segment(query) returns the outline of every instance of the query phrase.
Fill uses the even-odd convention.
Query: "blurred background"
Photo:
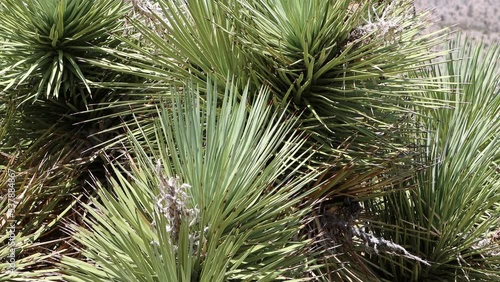
[[[431,11],[430,20],[435,21],[437,26],[433,28],[452,27],[453,30],[463,30],[472,38],[481,40],[482,38],[485,42],[500,41],[500,0],[415,0],[416,9],[421,11],[426,9]]]

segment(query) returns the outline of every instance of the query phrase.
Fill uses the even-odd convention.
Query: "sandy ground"
[[[415,0],[415,5],[418,11],[431,10],[431,20],[436,22],[435,28],[446,27],[450,27],[454,30],[460,30],[465,31],[467,35],[475,39],[486,41],[484,42],[500,41],[500,0]]]

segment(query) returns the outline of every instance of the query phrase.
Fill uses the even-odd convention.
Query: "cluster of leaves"
[[[455,50],[442,65],[431,69],[427,75],[436,79],[447,91],[431,91],[425,93],[430,97],[450,101],[450,108],[430,109],[423,108],[418,111],[431,119],[417,119],[418,124],[426,129],[415,139],[423,150],[418,161],[431,164],[430,168],[420,171],[414,178],[400,185],[416,187],[408,191],[397,192],[376,200],[370,205],[372,213],[378,215],[380,222],[373,223],[378,232],[409,248],[411,252],[430,261],[431,265],[422,267],[402,258],[396,261],[381,257],[375,258],[386,271],[384,275],[389,279],[409,279],[413,281],[439,281],[454,277],[458,281],[492,281],[500,279],[499,209],[500,193],[500,178],[498,162],[500,157],[500,124],[498,120],[500,111],[499,83],[500,79],[500,47],[494,44],[487,51],[483,46],[458,38],[449,46],[450,50]]]
[[[397,125],[404,122],[408,105],[436,103],[410,94],[428,81],[414,80],[402,75],[415,70],[435,55],[428,52],[429,48],[438,43],[440,38],[432,39],[432,35],[418,36],[423,27],[423,18],[410,13],[410,1],[399,1],[381,4],[366,2],[359,4],[349,0],[335,1],[260,1],[235,0],[207,1],[157,1],[162,11],[151,16],[155,28],[136,22],[135,26],[150,45],[133,44],[127,51],[109,50],[110,54],[125,58],[134,58],[134,63],[127,67],[127,72],[157,81],[176,80],[183,83],[187,77],[192,77],[197,84],[204,85],[207,75],[214,77],[221,84],[225,83],[227,75],[234,75],[240,86],[250,84],[250,90],[258,90],[261,85],[268,85],[271,90],[273,103],[278,107],[287,107],[290,112],[304,112],[301,126],[311,134],[307,148],[313,144],[317,146],[319,162],[328,162],[335,156],[342,154],[343,160],[376,165],[384,162],[388,152],[395,154],[408,150],[401,139],[403,135]],[[142,7],[137,3],[139,12],[145,10],[150,1],[146,1]],[[124,69],[124,65],[109,66],[118,71]],[[383,35],[374,25],[384,27]]]
[[[72,251],[68,244],[71,240],[69,235],[61,230],[61,219],[78,218],[78,199],[84,199],[83,192],[91,173],[100,178],[104,176],[102,160],[98,158],[98,151],[93,148],[117,133],[94,135],[106,128],[121,123],[120,119],[109,119],[92,122],[94,118],[104,115],[106,111],[97,113],[87,112],[98,103],[113,101],[118,99],[133,100],[114,89],[104,88],[103,82],[126,80],[132,82],[138,79],[100,68],[84,62],[85,58],[108,60],[109,56],[99,50],[103,47],[118,48],[121,41],[113,35],[124,31],[121,20],[128,12],[127,6],[120,0],[109,1],[9,0],[0,2],[0,143],[2,174],[2,211],[10,210],[15,224],[17,273],[2,272],[2,279],[22,281],[39,281],[45,276],[56,279],[54,264],[59,254]],[[15,199],[3,198],[4,181],[8,181],[7,168],[15,172]],[[1,226],[2,240],[7,240],[6,224],[4,220]],[[6,244],[0,248],[5,255],[11,248]],[[2,268],[7,265],[7,260],[2,260]]]
[[[10,179],[9,170],[15,167],[15,210],[5,196],[0,201],[0,211],[16,215],[17,272],[1,274],[0,281],[274,281],[278,280],[361,281],[457,279],[484,280],[499,278],[498,176],[499,48],[495,47],[481,60],[483,47],[469,48],[439,65],[431,60],[441,54],[428,51],[444,38],[420,34],[425,26],[424,15],[414,15],[410,1],[296,0],[182,0],[6,0],[0,3],[0,106],[1,190]],[[0,255],[5,258],[11,249],[0,246]],[[7,221],[3,219],[0,230],[5,231]]]
[[[2,76],[1,85],[5,87],[4,91],[26,84],[33,89],[16,98],[20,104],[29,101],[42,97],[57,98],[62,94],[66,98],[86,100],[87,96],[91,95],[89,82],[102,80],[102,73],[95,67],[81,62],[85,58],[101,58],[105,56],[94,46],[108,46],[115,49],[120,41],[111,37],[112,33],[122,28],[119,20],[125,12],[125,5],[120,1],[103,1],[99,0],[81,1],[29,1],[7,0],[0,3],[0,10],[2,14],[0,22],[0,35],[2,47],[1,61],[2,67],[0,72]]]
[[[155,123],[155,138],[144,137],[150,146],[143,148],[135,139],[130,171],[122,167],[114,167],[117,177],[110,180],[114,188],[111,193],[99,188],[99,203],[89,209],[93,218],[87,220],[89,230],[77,225],[70,226],[77,231],[75,238],[87,247],[81,252],[93,262],[83,265],[81,261],[67,257],[62,260],[69,281],[101,281],[107,279],[123,281],[214,281],[243,280],[275,281],[297,276],[306,276],[311,266],[304,265],[304,250],[309,241],[298,235],[306,215],[306,209],[298,207],[308,194],[303,188],[318,176],[319,170],[302,173],[304,165],[294,156],[305,140],[293,130],[294,120],[284,120],[285,116],[275,116],[266,104],[267,91],[261,90],[247,112],[248,92],[243,92],[238,102],[235,87],[227,88],[223,100],[219,102],[217,90],[208,86],[205,103],[192,88],[185,90],[182,101],[177,97],[171,108],[160,110],[159,119]],[[293,172],[283,178],[279,173],[290,168]],[[166,199],[171,204],[166,207],[161,199]],[[189,188],[182,188],[182,182],[189,183]]]

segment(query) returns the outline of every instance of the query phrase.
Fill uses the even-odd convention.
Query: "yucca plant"
[[[297,154],[305,139],[293,130],[295,119],[287,119],[285,115],[273,112],[266,101],[269,92],[264,87],[251,100],[247,91],[239,93],[236,86],[230,82],[221,99],[216,86],[208,82],[204,101],[195,87],[190,85],[176,98],[159,110],[159,118],[155,123],[153,137],[144,135],[148,147],[143,147],[132,137],[133,149],[130,153],[130,162],[128,166],[112,165],[116,176],[109,178],[113,190],[108,192],[97,184],[98,196],[87,208],[90,216],[86,221],[86,227],[73,224],[68,226],[75,239],[82,244],[83,259],[63,257],[61,264],[66,281],[207,281],[248,280],[269,281],[297,279],[304,280],[317,265],[313,260],[308,261],[307,247],[311,241],[300,234],[311,207],[302,204],[309,192],[304,192],[303,187],[315,179],[321,171],[301,172],[304,165]],[[250,100],[252,106],[247,109]]]
[[[72,157],[84,162],[95,157],[96,152],[87,150],[116,134],[112,132],[106,135],[95,136],[98,132],[121,123],[121,118],[92,121],[113,111],[108,109],[95,113],[85,112],[104,102],[109,103],[120,99],[125,102],[135,99],[118,89],[106,89],[101,83],[112,81],[127,80],[129,83],[135,81],[133,77],[128,77],[88,64],[84,59],[112,60],[100,48],[118,48],[121,42],[114,35],[123,33],[124,29],[122,21],[127,12],[127,5],[120,0],[107,1],[95,0],[87,1],[71,0],[28,1],[22,0],[8,0],[0,3],[0,86],[3,90],[0,94],[0,103],[4,104],[0,114],[7,134],[3,134],[0,144],[3,150],[17,146],[24,150],[28,147],[37,144],[44,147],[45,153],[52,154],[58,153],[62,150],[71,151],[76,147],[82,149]],[[42,137],[46,144],[39,144]],[[33,160],[39,162],[43,159]]]
[[[418,95],[417,86],[431,82],[411,79],[404,74],[416,70],[438,54],[428,52],[441,39],[418,35],[424,28],[423,18],[412,14],[411,1],[292,1],[286,0],[264,1],[229,0],[219,1],[133,1],[137,10],[154,22],[154,28],[142,21],[132,22],[149,45],[139,44],[132,40],[128,50],[107,50],[111,54],[135,61],[127,66],[120,64],[100,64],[114,70],[146,77],[158,81],[177,81],[182,84],[186,77],[193,76],[203,86],[206,74],[216,77],[221,84],[228,75],[234,75],[241,86],[250,83],[250,89],[258,89],[262,85],[270,85],[271,99],[277,107],[286,105],[291,112],[304,111],[302,125],[311,135],[309,145],[315,143],[318,147],[319,162],[328,160],[341,154],[344,164],[354,160],[363,165],[380,164],[387,160],[387,154],[394,156],[403,151],[409,151],[401,137],[401,129],[397,125],[405,121],[408,104],[431,104],[436,102]],[[161,10],[147,10],[147,3],[156,3]]]
[[[116,83],[121,80],[126,80],[129,84],[138,80],[133,77],[120,74],[89,64],[86,60],[91,59],[102,61],[114,60],[100,48],[119,48],[121,41],[115,36],[124,33],[123,20],[128,10],[128,5],[120,0],[107,1],[97,0],[86,1],[74,0],[54,0],[42,1],[8,0],[0,3],[0,73],[1,101],[15,107],[24,120],[21,128],[29,124],[42,131],[56,124],[59,129],[66,126],[65,130],[60,130],[59,135],[76,135],[83,139],[93,134],[118,123],[116,119],[97,122],[82,128],[81,124],[94,118],[109,114],[109,110],[101,111],[97,114],[80,114],[95,108],[97,104],[114,102],[119,99],[123,101],[135,99],[116,88],[107,90],[103,84],[112,81]],[[30,116],[41,112],[46,112],[43,122]]]
[[[356,203],[390,192],[391,183],[397,183],[410,176],[412,170],[411,159],[414,149],[405,137],[407,132],[413,131],[411,115],[414,106],[433,106],[440,103],[421,94],[422,86],[434,83],[429,79],[410,78],[407,74],[418,70],[438,54],[428,52],[441,38],[433,39],[432,35],[420,36],[425,24],[422,16],[413,15],[410,1],[291,1],[285,0],[263,1],[230,0],[218,1],[133,1],[135,12],[143,18],[130,23],[140,32],[141,41],[129,40],[129,49],[105,51],[112,55],[133,60],[130,65],[92,63],[115,71],[138,75],[154,81],[154,87],[172,84],[183,86],[187,76],[200,85],[204,85],[207,74],[216,78],[222,86],[227,76],[232,75],[241,87],[246,84],[251,91],[268,84],[271,92],[270,101],[278,110],[285,107],[289,113],[301,112],[301,130],[308,132],[308,138],[302,150],[306,151],[314,147],[315,156],[311,160],[311,166],[327,165],[328,169],[321,177],[326,183],[312,195],[322,203],[318,210],[323,211],[343,204],[345,197]],[[146,125],[137,131],[134,124],[128,125],[140,143],[144,132],[151,135],[153,130]],[[344,253],[353,252],[355,257],[364,249],[358,245],[346,247]],[[124,135],[108,141],[110,145],[120,143]],[[357,269],[369,269],[358,265]],[[356,216],[363,214],[355,211]]]
[[[381,221],[372,223],[379,234],[390,237],[413,253],[429,262],[428,266],[401,258],[377,256],[371,258],[378,265],[382,276],[390,280],[433,281],[495,281],[500,279],[499,209],[500,189],[499,159],[500,155],[500,125],[499,121],[500,105],[499,85],[500,77],[500,49],[497,42],[485,49],[484,45],[458,38],[449,47],[452,51],[444,63],[428,72],[429,77],[449,77],[438,79],[448,91],[426,92],[430,97],[451,101],[449,107],[431,110],[420,108],[419,113],[431,119],[416,119],[427,132],[421,136],[416,136],[416,143],[422,147],[422,155],[417,161],[431,164],[428,169],[420,171],[415,179],[403,184],[414,188],[373,201],[369,211]]]
[[[119,20],[126,11],[124,3],[118,0],[109,1],[93,0],[88,1],[72,0],[51,0],[43,1],[5,0],[0,5],[0,11],[2,15],[0,22],[0,40],[1,47],[0,58],[2,78],[0,84],[4,87],[4,91],[27,83],[33,90],[16,99],[21,103],[43,97],[48,98],[55,98],[62,96],[67,98],[86,100],[91,94],[90,83],[94,81],[98,82],[103,78],[102,70],[81,62],[83,58],[105,58],[104,54],[100,53],[96,46],[116,47],[120,42],[111,35],[123,28]]]
[[[123,33],[124,28],[121,21],[127,12],[127,5],[121,1],[99,1],[57,0],[41,1],[9,0],[0,2],[0,125],[0,164],[3,168],[15,170],[17,177],[15,196],[21,198],[14,211],[16,218],[16,231],[20,238],[30,238],[34,244],[26,244],[24,239],[16,250],[18,271],[5,279],[23,281],[40,281],[44,273],[54,273],[53,256],[68,249],[64,242],[68,239],[60,229],[59,222],[62,217],[74,217],[75,193],[83,194],[90,172],[96,177],[104,176],[103,163],[98,151],[92,148],[115,135],[117,131],[95,136],[95,134],[122,122],[120,118],[101,120],[94,122],[88,121],[106,114],[109,110],[89,113],[84,111],[95,108],[95,104],[120,100],[124,102],[133,99],[122,90],[105,88],[103,82],[126,80],[130,83],[136,80],[83,62],[84,58],[112,60],[108,55],[100,51],[100,47],[118,48],[121,41],[114,37],[118,33]],[[2,202],[3,210],[8,202]],[[7,248],[2,248],[2,257]],[[7,227],[2,224],[2,232]]]
[[[131,0],[129,6],[117,1],[34,1],[10,0],[0,6],[6,28],[0,29],[3,92],[0,97],[8,106],[0,106],[4,133],[0,145],[14,155],[15,148],[29,149],[20,161],[28,167],[58,152],[66,163],[56,162],[58,176],[69,170],[71,189],[65,190],[69,195],[89,180],[86,172],[96,166],[95,180],[98,196],[85,207],[91,216],[67,226],[82,257],[72,254],[62,259],[59,279],[74,281],[166,281],[283,280],[302,279],[362,281],[407,274],[406,265],[419,267],[430,259],[387,230],[395,223],[405,227],[406,222],[384,219],[378,228],[360,228],[367,220],[375,221],[387,206],[379,203],[405,194],[389,195],[396,189],[404,190],[415,182],[398,185],[419,167],[412,140],[422,129],[414,127],[414,109],[439,105],[442,96],[432,94],[448,86],[435,76],[418,78],[434,54],[428,51],[441,40],[418,34],[424,27],[423,17],[412,14],[410,1],[327,1],[259,0],[185,1],[169,0],[147,1]],[[107,149],[111,159],[124,151],[127,162],[112,160],[106,182],[97,147]],[[12,33],[16,17],[21,18],[27,32]],[[400,256],[377,254],[381,246],[389,246]],[[125,21],[118,22],[128,7],[136,9]],[[62,36],[60,30],[70,32],[70,27],[81,29],[77,34]],[[375,199],[367,218],[363,207],[372,199]],[[298,123],[284,118],[299,113]],[[41,278],[28,271],[24,277]],[[31,197],[53,197],[49,194],[36,194]],[[122,152],[114,149],[126,142]],[[228,75],[235,81],[226,86]],[[207,82],[207,77],[215,78],[216,83]]]
[[[427,64],[430,58],[439,55],[428,51],[441,39],[418,35],[424,28],[423,17],[412,14],[410,1],[379,2],[337,1],[255,1],[235,0],[213,1],[133,1],[136,12],[144,17],[141,21],[131,21],[140,32],[143,40],[140,44],[131,39],[128,50],[107,50],[114,56],[133,59],[131,65],[110,64],[102,65],[116,71],[139,75],[155,81],[171,83],[182,86],[186,77],[193,77],[202,86],[208,73],[222,83],[228,75],[233,75],[240,86],[249,84],[249,89],[256,89],[267,84],[271,92],[270,101],[277,109],[285,107],[290,113],[302,112],[300,127],[309,134],[303,150],[314,148],[315,155],[311,160],[311,166],[326,165],[329,169],[320,177],[326,182],[311,197],[319,200],[318,216],[325,216],[324,211],[343,205],[344,199],[351,199],[355,203],[389,192],[391,185],[409,177],[414,168],[410,162],[414,150],[405,138],[407,132],[413,132],[411,114],[414,106],[433,106],[440,103],[420,94],[423,85],[433,84],[432,80],[411,78],[406,74],[415,71]],[[353,246],[346,244],[337,253],[351,253],[354,258],[344,257],[343,261],[361,261],[357,256],[365,250],[357,241]],[[373,276],[363,262],[356,265],[334,263],[336,271],[343,266],[348,270],[340,275],[362,269],[368,276]],[[131,124],[132,133],[141,139],[142,131],[152,134],[151,129],[134,130]],[[351,215],[357,217],[363,215],[361,208]],[[343,236],[342,232],[332,232],[332,236]],[[351,275],[362,281],[364,275]],[[108,142],[120,142],[120,136]],[[314,231],[324,235],[321,227]]]
[[[16,131],[3,137],[13,140],[2,140],[3,143],[17,142],[17,138],[36,140],[44,136],[57,136],[66,142],[70,148],[76,145],[70,143],[86,140],[88,149],[100,144],[115,133],[99,136],[95,135],[111,127],[116,128],[124,117],[103,119],[102,117],[114,112],[111,108],[102,106],[99,112],[87,112],[104,103],[108,105],[119,100],[124,104],[136,99],[134,95],[129,95],[131,90],[126,91],[115,86],[113,89],[106,88],[106,83],[112,82],[127,81],[128,85],[143,81],[134,76],[126,76],[88,63],[89,59],[105,62],[115,60],[103,48],[119,49],[122,42],[116,36],[125,33],[124,20],[130,6],[121,0],[104,1],[100,0],[83,1],[79,0],[54,0],[42,1],[8,0],[0,3],[0,85],[2,89],[0,101],[8,105],[4,112],[16,112],[7,123],[16,125],[17,130],[24,133],[16,135]],[[46,134],[50,131],[57,133]]]

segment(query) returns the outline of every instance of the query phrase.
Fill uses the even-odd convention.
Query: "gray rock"
[[[415,0],[415,4],[417,11],[431,10],[430,20],[436,23],[430,30],[436,30],[440,28],[449,27],[453,30],[458,30],[463,31],[470,37],[478,40],[482,40],[486,43],[494,41],[500,41],[500,0]]]

